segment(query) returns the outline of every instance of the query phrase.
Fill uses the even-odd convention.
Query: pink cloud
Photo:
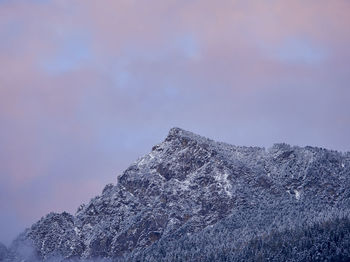
[[[75,211],[76,204],[97,193],[102,184],[115,181],[116,175],[138,156],[150,149],[152,145],[163,139],[169,127],[178,125],[217,139],[239,144],[255,144],[265,146],[277,141],[325,146],[349,151],[349,60],[350,32],[349,19],[350,3],[346,1],[224,1],[132,1],[54,0],[43,4],[36,1],[9,1],[0,4],[0,123],[2,127],[0,133],[0,182],[9,189],[6,193],[13,204],[12,214],[24,219],[42,216],[50,209]],[[26,207],[38,199],[36,183],[46,188],[44,200],[31,210]],[[75,184],[82,185],[75,195]],[[59,194],[64,188],[65,196]]]

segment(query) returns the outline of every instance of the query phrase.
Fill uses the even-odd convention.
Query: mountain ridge
[[[172,128],[163,142],[154,146],[151,152],[141,157],[129,166],[118,178],[116,184],[107,184],[100,195],[95,197],[88,203],[79,207],[75,215],[65,213],[50,213],[22,233],[9,248],[13,261],[22,259],[33,260],[49,260],[55,258],[62,260],[103,258],[116,260],[145,261],[164,259],[174,260],[173,251],[168,250],[164,256],[158,257],[164,242],[169,246],[181,239],[191,239],[199,246],[208,240],[197,243],[196,238],[202,239],[213,228],[217,228],[236,248],[251,239],[253,235],[260,235],[276,228],[280,231],[297,224],[289,219],[293,216],[297,216],[299,221],[309,224],[321,214],[332,218],[341,214],[347,218],[350,202],[350,154],[314,147],[300,147],[279,143],[269,148],[235,146],[209,139],[179,128]],[[241,239],[232,239],[231,232],[241,235]],[[223,232],[230,227],[230,235]],[[267,221],[256,220],[260,217]]]

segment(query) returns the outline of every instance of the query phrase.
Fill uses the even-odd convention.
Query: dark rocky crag
[[[151,152],[135,162],[119,176],[116,185],[107,185],[100,196],[93,198],[88,204],[80,206],[74,216],[67,213],[58,214],[50,213],[20,235],[8,249],[12,256],[6,261],[21,261],[50,260],[107,259],[125,261],[227,261],[242,259],[242,250],[261,238],[270,239],[270,235],[296,230],[300,227],[314,230],[316,224],[322,225],[335,219],[345,219],[349,218],[350,196],[350,154],[312,147],[301,148],[278,143],[268,150],[256,147],[240,147],[214,141],[174,127],[163,142],[153,147]],[[318,257],[306,257],[298,256],[299,261],[317,261]],[[340,249],[338,253],[348,256]],[[345,222],[341,225],[349,225]]]
[[[6,261],[4,260],[8,258],[8,251],[5,245],[0,242],[0,261]]]

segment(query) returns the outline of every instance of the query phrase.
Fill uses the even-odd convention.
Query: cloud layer
[[[134,160],[164,138],[170,126],[178,126],[217,139],[240,145],[256,145],[268,147],[275,142],[285,142],[298,145],[312,145],[345,151],[350,151],[350,21],[348,17],[350,6],[349,1],[300,1],[222,1],[218,2],[203,0],[180,1],[88,0],[6,0],[0,2],[0,205],[2,215],[0,219],[1,241],[8,243],[17,233],[49,211],[75,211],[76,207],[101,191],[104,184],[116,181],[116,176]]]

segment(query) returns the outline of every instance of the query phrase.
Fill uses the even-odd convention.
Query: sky
[[[275,143],[282,142],[302,146],[309,145],[350,152],[350,1],[344,0],[255,0],[185,0],[0,0],[0,241],[8,244],[22,231],[47,213],[68,211],[74,214],[78,206],[101,192],[105,184],[116,182],[118,175],[139,157],[147,153],[165,138],[170,128],[176,126],[217,140],[239,145],[270,147]]]

